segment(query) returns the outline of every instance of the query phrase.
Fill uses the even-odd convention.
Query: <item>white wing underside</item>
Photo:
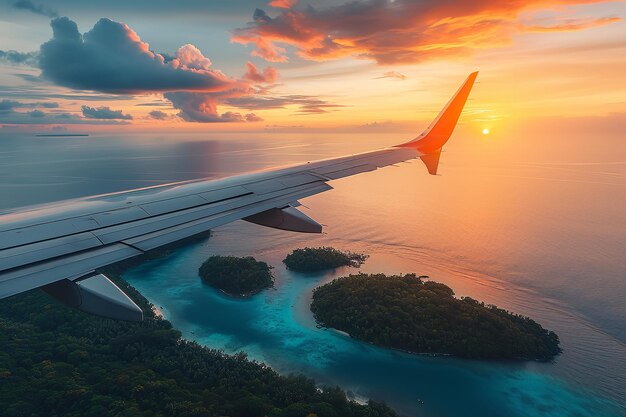
[[[51,204],[21,208],[0,213],[0,299],[35,288],[45,286],[64,280],[74,281],[89,276],[97,276],[98,269],[231,222],[252,216],[253,222],[266,212],[280,210],[297,205],[298,200],[332,189],[329,181],[369,171],[401,162],[421,157],[431,173],[435,173],[440,149],[448,138],[451,130],[444,139],[436,126],[456,122],[476,76],[476,72],[469,77],[429,129],[413,141],[397,146],[369,152],[214,180],[198,180],[175,183],[123,192],[77,199]],[[84,283],[83,288],[94,287],[94,281]],[[434,172],[431,165],[435,158]]]

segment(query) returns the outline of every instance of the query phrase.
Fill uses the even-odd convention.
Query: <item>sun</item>
[[[487,128],[485,128],[482,130],[482,134],[484,135],[488,135],[490,132],[491,131]]]

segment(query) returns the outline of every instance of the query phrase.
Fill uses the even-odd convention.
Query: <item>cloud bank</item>
[[[29,52],[25,53],[12,50],[0,50],[0,63],[4,62],[10,64],[19,65],[36,66],[38,61],[38,52]]]
[[[14,108],[20,107],[20,103],[16,101],[3,99],[0,103],[0,114],[5,113],[12,112]]]
[[[191,45],[186,45],[180,48],[176,57],[171,62],[166,62],[163,56],[151,51],[148,44],[142,41],[138,35],[126,25],[104,18],[99,20],[92,29],[83,35],[79,33],[76,23],[66,17],[52,19],[53,38],[40,47],[39,62],[43,77],[59,85],[77,89],[91,90],[110,93],[138,93],[182,90],[203,91],[218,91],[230,88],[237,82],[218,71],[210,69],[211,62],[201,54],[199,50]]]
[[[148,117],[157,120],[165,120],[171,117],[170,116],[168,113],[158,110],[152,110],[154,111],[150,111]]]
[[[6,99],[0,100],[0,114],[14,111],[15,109],[22,108],[41,108],[54,109],[59,107],[59,103],[55,102],[24,102]]]
[[[56,102],[24,102],[20,101],[4,99],[0,101],[0,125],[45,125],[68,124],[104,124],[108,125],[119,124],[126,124],[129,119],[127,115],[122,115],[123,117],[82,118],[77,115],[65,112],[47,112],[40,109],[58,109],[60,105]],[[91,109],[93,110],[103,110],[102,109]],[[114,115],[118,114],[114,112]]]
[[[39,4],[35,4],[29,0],[16,0],[11,3],[11,6],[16,9],[29,11],[33,13],[52,18],[58,17],[58,13],[54,10]]]
[[[280,109],[289,106],[298,106],[298,114],[314,114],[327,113],[333,109],[344,107],[343,105],[330,103],[315,96],[303,95],[289,95],[274,97],[256,95],[252,96],[238,97],[226,99],[225,102],[231,106],[250,110],[273,109]]]
[[[320,9],[309,6],[303,9],[286,9],[273,18],[261,9],[255,10],[252,22],[246,27],[237,29],[233,32],[232,41],[246,45],[251,43],[254,47],[252,54],[274,62],[284,62],[288,59],[284,45],[294,46],[299,56],[312,60],[325,60],[348,56],[355,56],[374,60],[380,64],[394,64],[415,63],[434,58],[464,55],[476,49],[506,45],[518,28],[517,19],[520,13],[530,10],[562,5],[596,2],[592,0],[551,0],[507,1],[485,0],[468,1],[464,0],[370,0],[359,2],[355,1]],[[576,30],[594,26],[587,23],[579,26],[569,26],[564,30]],[[594,19],[595,26],[610,23],[608,19]]]
[[[260,71],[251,61],[247,65],[247,71],[240,80],[212,68],[212,61],[193,45],[187,44],[180,47],[174,56],[156,53],[127,25],[103,18],[98,21],[91,30],[81,35],[75,22],[66,17],[51,20],[53,35],[51,40],[41,45],[38,61],[43,77],[58,85],[78,89],[117,94],[129,94],[162,93],[179,112],[179,116],[185,121],[209,123],[222,122],[260,121],[260,117],[252,113],[243,115],[235,112],[218,113],[218,107],[225,99],[256,94],[251,84],[273,83],[279,75],[272,66]],[[89,118],[130,120],[132,116],[107,108],[94,108],[83,105],[83,115]],[[166,120],[159,112],[149,116],[157,120]]]
[[[257,122],[264,119],[254,113],[242,113],[231,111],[220,113],[218,106],[225,105],[249,110],[275,108],[297,105],[301,114],[325,113],[331,108],[338,106],[312,96],[298,96],[266,97],[268,90],[267,86],[275,83],[278,78],[278,71],[272,67],[260,69],[251,62],[247,63],[245,72],[240,78],[230,77],[213,68],[212,61],[193,45],[187,44],[179,48],[174,55],[160,54],[151,50],[149,44],[141,40],[138,34],[125,24],[102,18],[88,32],[81,34],[76,23],[67,17],[51,19],[53,34],[50,40],[41,45],[39,53],[24,54],[14,51],[0,52],[0,58],[17,63],[27,63],[38,66],[42,70],[41,78],[60,86],[109,94],[115,96],[160,93],[178,110],[178,115],[183,121],[207,123],[242,122]],[[83,119],[131,121],[133,116],[107,107],[93,107],[82,105]],[[153,110],[147,117],[154,120],[169,120],[177,117]]]
[[[96,108],[83,105],[81,108],[84,117],[92,119],[121,120],[131,120],[133,119],[132,115],[127,114],[123,114],[122,110],[113,110],[105,106]]]
[[[175,108],[179,110],[178,116],[186,121],[193,122],[212,123],[258,121],[263,120],[253,113],[243,115],[237,112],[227,112],[219,114],[217,110],[217,105],[224,102],[229,98],[242,97],[248,93],[236,90],[218,93],[171,92],[164,94],[164,97],[170,101]]]

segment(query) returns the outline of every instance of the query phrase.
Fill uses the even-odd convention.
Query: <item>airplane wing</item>
[[[118,319],[141,320],[144,313],[98,269],[239,219],[274,228],[300,232],[319,233],[323,227],[298,210],[298,200],[332,189],[330,181],[420,157],[431,174],[436,174],[441,149],[451,135],[477,76],[477,72],[471,74],[430,126],[414,140],[400,145],[368,152],[213,180],[194,180],[10,210],[0,214],[0,299],[39,287],[64,303],[90,313]]]

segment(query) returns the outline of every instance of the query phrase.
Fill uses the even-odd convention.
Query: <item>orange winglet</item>
[[[468,77],[463,84],[427,129],[414,139],[408,142],[395,146],[400,147],[410,147],[416,149],[424,155],[420,157],[426,165],[430,174],[436,175],[439,161],[439,157],[442,147],[449,139],[456,125],[478,74],[478,72],[473,72]]]

